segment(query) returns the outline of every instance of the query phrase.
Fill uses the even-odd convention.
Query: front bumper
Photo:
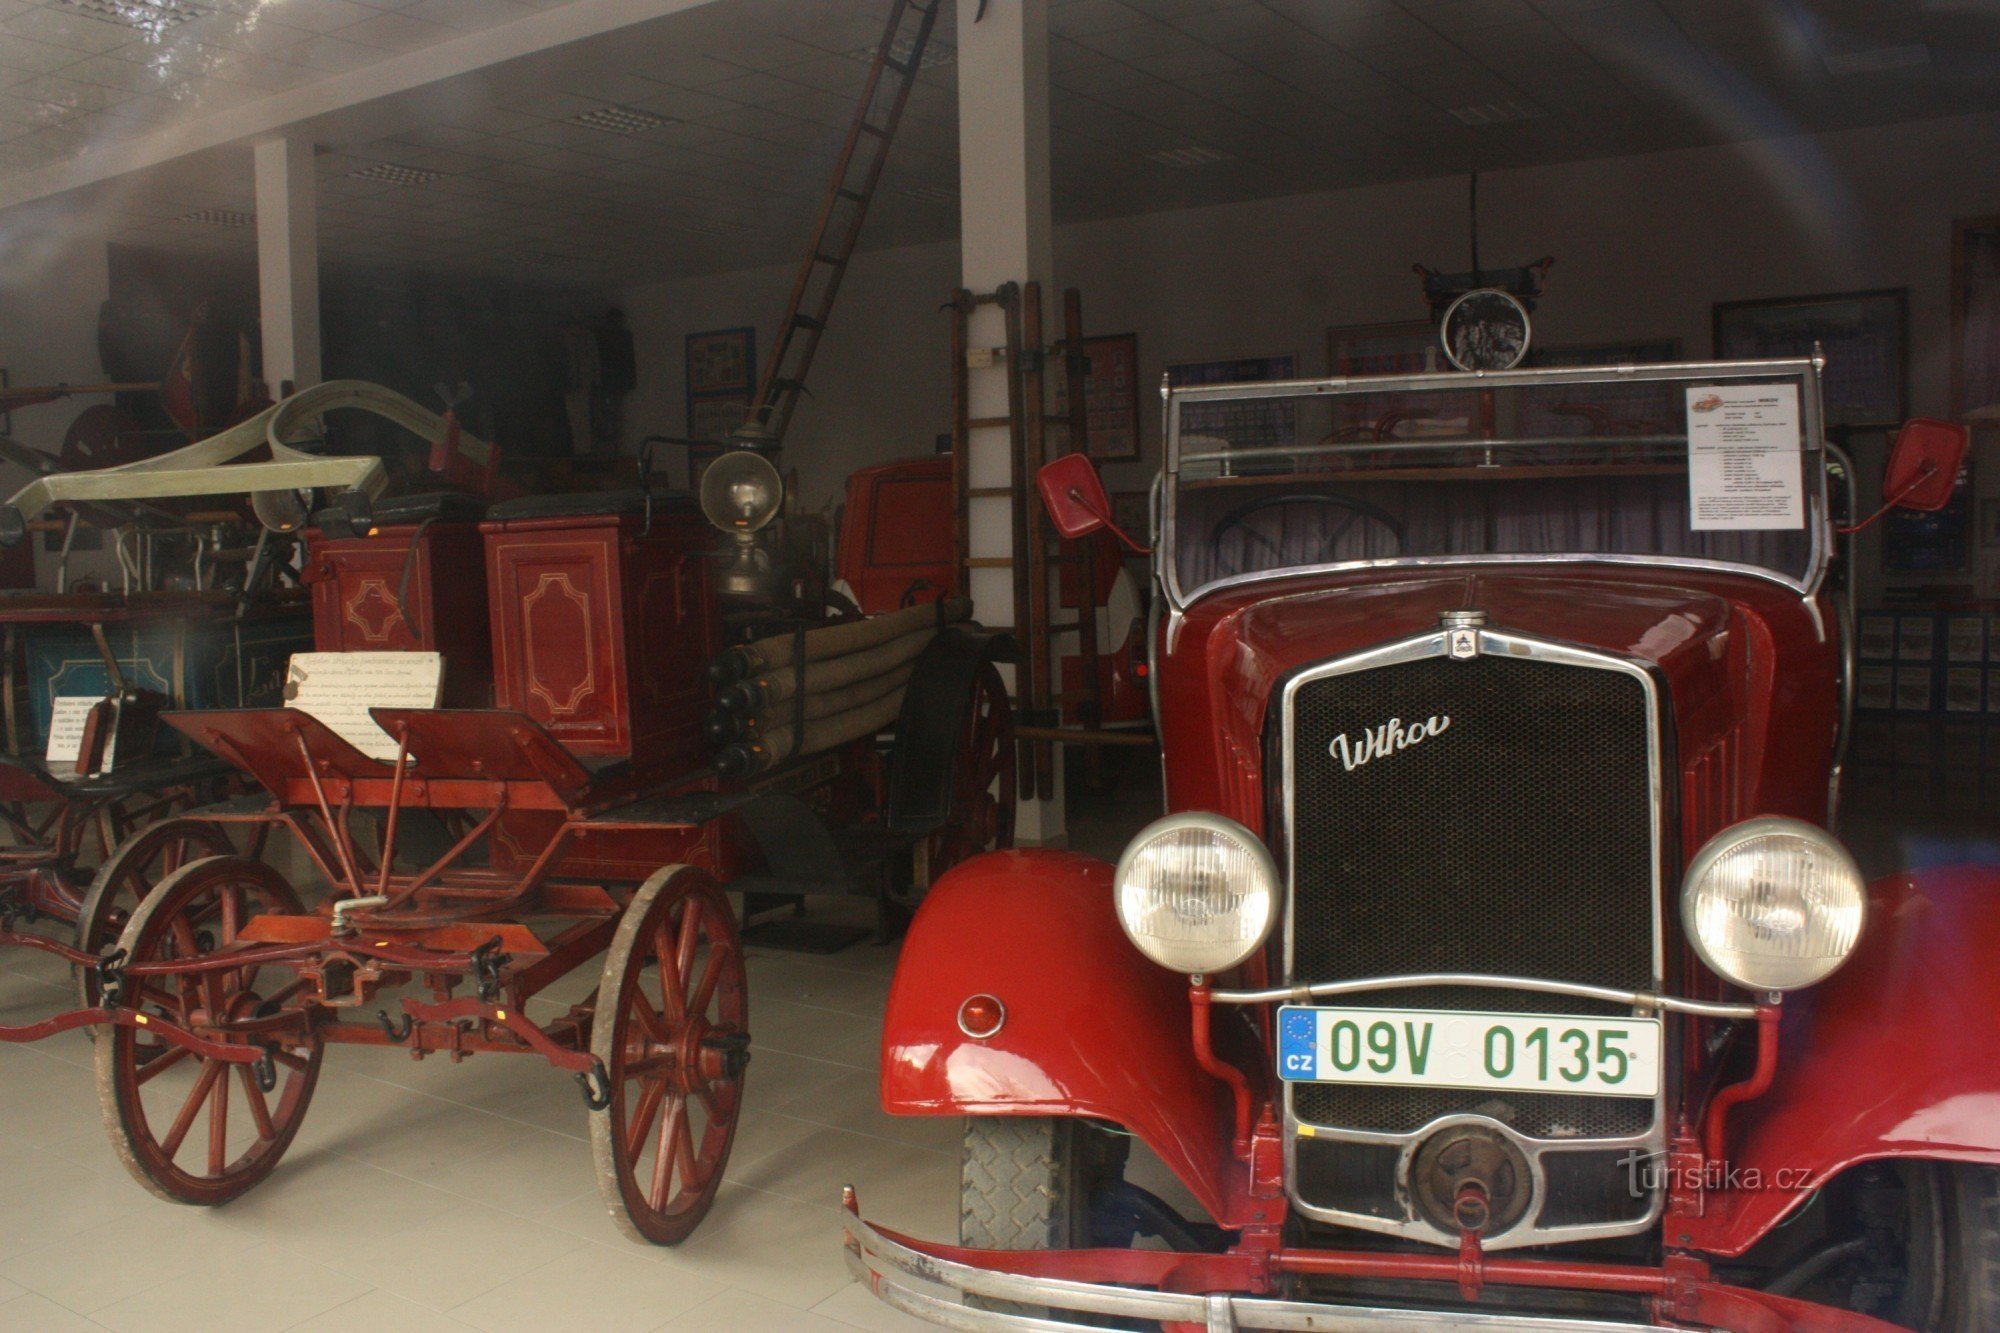
[[[981,1333],[990,1330],[1032,1333],[1099,1333],[1100,1326],[1069,1321],[1069,1315],[1109,1316],[1213,1333],[1266,1330],[1300,1333],[1425,1333],[1443,1329],[1482,1333],[1681,1333],[1693,1328],[1735,1333],[1897,1333],[1894,1326],[1870,1318],[1686,1276],[1661,1274],[1661,1283],[1688,1311],[1671,1325],[1530,1315],[1435,1311],[1283,1300],[1241,1294],[1193,1294],[1050,1275],[1053,1270],[1095,1268],[1135,1275],[1147,1266],[1165,1273],[1177,1256],[1155,1251],[1026,1252],[1006,1255],[1018,1272],[965,1261],[972,1256],[1000,1258],[992,1253],[924,1243],[873,1226],[861,1218],[851,1189],[846,1194],[845,1245],[847,1267],[880,1300],[903,1313],[945,1328]],[[975,1308],[964,1303],[967,1296],[1049,1310],[1049,1317]],[[1231,1256],[1214,1256],[1227,1268]]]

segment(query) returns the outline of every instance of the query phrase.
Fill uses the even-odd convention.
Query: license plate
[[[1279,1010],[1278,1072],[1285,1081],[1516,1090],[1556,1093],[1644,1097],[1656,1096],[1660,1082],[1662,1023],[1652,1018],[1286,1006]]]

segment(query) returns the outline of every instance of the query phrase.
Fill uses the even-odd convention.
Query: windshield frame
[[[1216,385],[1174,386],[1162,379],[1164,465],[1155,490],[1158,521],[1154,573],[1177,612],[1213,594],[1244,585],[1305,575],[1369,569],[1429,568],[1521,564],[1611,564],[1735,573],[1774,582],[1810,598],[1823,584],[1831,554],[1827,461],[1820,379],[1824,358],[1812,357],[1727,361],[1702,361],[1524,369],[1495,372],[1439,372]],[[1795,377],[1800,384],[1802,453],[1806,460],[1806,526],[1810,534],[1810,560],[1804,576],[1798,579],[1764,566],[1680,556],[1587,552],[1385,557],[1252,571],[1210,581],[1187,591],[1180,586],[1176,519],[1182,462],[1180,418],[1184,405],[1279,398],[1300,399],[1366,393],[1396,393],[1559,384],[1622,383],[1680,379],[1741,380]],[[1281,446],[1275,449],[1231,451],[1240,456],[1318,452],[1319,446]],[[1464,447],[1468,441],[1426,441],[1424,447]],[[1384,442],[1359,442],[1350,447],[1356,451],[1384,448]],[[1212,458],[1212,450],[1189,457]],[[1518,447],[1498,440],[1495,447]]]

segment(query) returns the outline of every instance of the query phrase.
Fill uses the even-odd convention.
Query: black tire
[[[1834,1184],[1830,1235],[1820,1251],[1824,1255],[1848,1251],[1841,1261],[1827,1264],[1823,1276],[1788,1288],[1782,1280],[1769,1287],[1779,1294],[1794,1294],[1925,1333],[1987,1333],[2000,1328],[2000,1167],[1907,1160],[1865,1164]]]
[[[960,1243],[969,1247],[1008,1250],[1087,1248],[1092,1245],[1091,1222],[1093,1199],[1123,1176],[1130,1140],[1078,1119],[1037,1117],[973,1117],[966,1119],[962,1145]],[[968,1297],[969,1305],[1046,1317],[1048,1312]]]

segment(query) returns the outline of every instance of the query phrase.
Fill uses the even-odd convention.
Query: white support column
[[[301,389],[321,382],[321,358],[316,185],[313,144],[303,138],[280,138],[257,143],[253,149],[264,379],[275,398],[285,381]]]
[[[1041,281],[1046,305],[1054,294],[1051,208],[1047,0],[958,0],[958,101],[961,162],[962,283],[974,294],[991,292],[1007,282]],[[1013,509],[1008,498],[988,496],[970,500],[969,553],[975,557],[1026,558],[1013,549]],[[968,464],[970,488],[1007,488],[1012,482],[1011,440],[1005,427],[971,431]],[[1011,626],[1014,620],[1012,569],[972,569],[968,587],[979,618],[988,625]],[[1060,762],[1054,800],[1021,803],[1016,838],[1025,845],[1059,843],[1066,837]],[[1006,417],[1009,411],[1007,385],[1011,368],[998,358],[969,372],[969,415],[974,418]],[[997,307],[979,307],[970,322],[968,342],[975,354],[1006,345],[1004,315]]]

